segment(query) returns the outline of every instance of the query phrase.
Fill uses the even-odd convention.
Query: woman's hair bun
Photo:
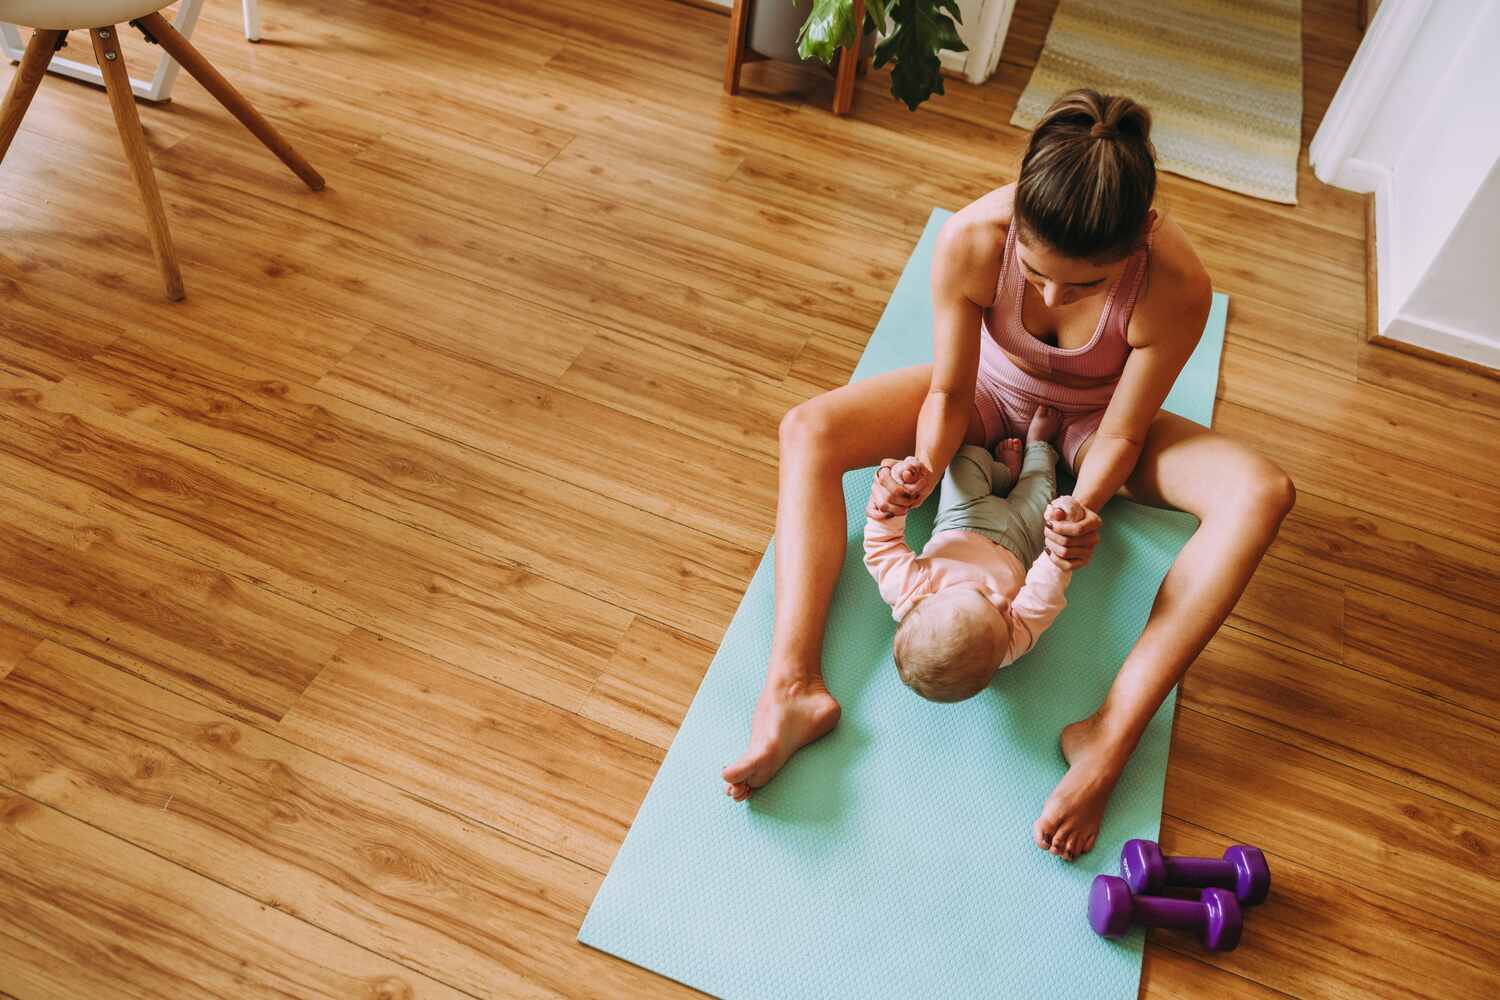
[[[1120,259],[1138,245],[1147,224],[1156,184],[1155,150],[1150,141],[1151,115],[1147,108],[1127,95],[1106,95],[1091,89],[1079,89],[1060,95],[1043,114],[1030,135],[1017,181],[1015,209],[1026,242],[1036,239],[1067,256],[1092,261],[1108,262]]]

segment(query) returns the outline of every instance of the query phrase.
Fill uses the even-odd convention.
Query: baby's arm
[[[882,598],[894,607],[917,583],[920,570],[914,554],[905,542],[906,515],[878,516],[873,507],[867,507],[864,547],[864,563],[878,585]],[[899,473],[899,464],[893,472]]]
[[[1030,650],[1066,605],[1065,592],[1072,575],[1067,566],[1044,549],[1028,572],[1023,586],[1011,603],[1012,626],[1010,646],[1005,662],[1011,662]],[[1080,521],[1086,514],[1081,505],[1070,497],[1062,497],[1049,506],[1047,516],[1050,521]]]
[[[1023,586],[1011,603],[1011,638],[1005,661],[1012,662],[1030,650],[1066,605],[1065,592],[1071,577],[1070,571],[1059,568],[1049,554],[1044,552],[1036,560],[1028,572]]]

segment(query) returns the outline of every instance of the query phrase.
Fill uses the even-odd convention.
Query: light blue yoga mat
[[[652,786],[581,928],[578,940],[711,994],[728,998],[1078,998],[1135,997],[1139,986],[1142,934],[1111,942],[1095,936],[1086,922],[1086,894],[1095,873],[1114,870],[1123,840],[1158,835],[1173,699],[1157,713],[1115,792],[1098,844],[1087,858],[1070,865],[1035,848],[1030,830],[1045,798],[1066,769],[1056,744],[1061,727],[1094,711],[1145,622],[1161,578],[1195,525],[1192,517],[1114,500],[1103,510],[1104,530],[1092,563],[1074,576],[1064,613],[1031,653],[999,674],[989,690],[956,706],[928,703],[903,686],[890,659],[894,622],[861,562],[863,519],[872,473],[864,469],[844,477],[850,543],[831,611],[823,660],[828,685],[844,710],[835,732],[797,754],[777,778],[742,805],[725,797],[718,771],[743,753],[772,635],[774,544],[768,549]],[[928,284],[932,248],[947,211],[935,210],[854,375],[854,380],[930,359],[932,321]],[[1211,419],[1228,299],[1217,293],[1204,338],[1166,402],[1169,409],[1207,425]],[[908,541],[919,550],[930,533],[935,503],[909,517]]]

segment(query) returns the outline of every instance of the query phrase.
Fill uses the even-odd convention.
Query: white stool
[[[163,57],[150,81],[130,79],[131,88],[137,97],[152,102],[169,102],[179,66],[171,57]],[[101,73],[93,64],[73,60],[59,54],[53,57],[49,66],[52,72],[100,85],[104,83]],[[16,24],[0,20],[0,51],[13,62],[19,61],[24,53],[24,46]],[[191,37],[204,0],[180,0],[173,25],[184,37]],[[244,33],[249,41],[259,41],[261,37],[258,0],[243,0]]]
[[[179,267],[137,113],[115,25],[128,20],[182,66],[314,191],[323,189],[324,179],[182,35],[157,12],[171,0],[0,0],[0,19],[35,28],[0,110],[0,164],[5,156],[56,49],[69,30],[87,27],[129,166],[145,205],[150,238],[169,300],[182,299],[184,292]]]

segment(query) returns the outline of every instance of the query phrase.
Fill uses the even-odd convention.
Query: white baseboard
[[[1365,35],[1309,146],[1309,161],[1318,179],[1335,186],[1348,187],[1343,179],[1347,162],[1357,151],[1381,109],[1387,93],[1399,73],[1433,0],[1402,0],[1398,3],[1381,5],[1366,29]]]
[[[1383,334],[1386,339],[1410,344],[1434,352],[1500,371],[1500,346],[1492,342],[1480,340],[1465,331],[1448,328],[1434,321],[1410,315],[1397,315]]]
[[[1337,173],[1329,183],[1337,187],[1361,193],[1375,192],[1382,186],[1388,184],[1390,173],[1388,169],[1382,165],[1351,156],[1346,158],[1341,162]]]

